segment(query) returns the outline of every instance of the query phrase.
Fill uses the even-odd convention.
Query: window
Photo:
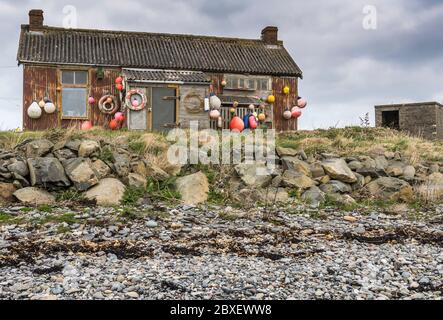
[[[62,116],[65,118],[87,118],[87,71],[62,71]]]
[[[269,91],[269,80],[262,77],[253,77],[241,76],[237,76],[231,75],[233,76],[227,76],[227,82],[226,89],[237,90],[249,90],[254,91],[256,90]]]

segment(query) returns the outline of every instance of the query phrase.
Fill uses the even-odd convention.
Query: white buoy
[[[37,119],[41,117],[42,113],[42,110],[37,102],[34,101],[29,107],[27,111],[28,116],[33,119]]]

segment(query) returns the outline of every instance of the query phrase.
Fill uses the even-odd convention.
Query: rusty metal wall
[[[57,69],[53,67],[45,67],[29,66],[25,65],[23,69],[23,129],[29,131],[40,131],[59,127],[59,108],[54,114],[48,114],[43,111],[42,116],[38,119],[32,119],[27,116],[27,109],[34,100],[39,101],[46,96],[55,103],[57,103]]]
[[[298,78],[288,78],[274,77],[272,83],[272,87],[276,100],[274,104],[274,120],[273,127],[278,131],[294,131],[298,129],[298,124],[296,119],[287,120],[283,118],[283,113],[287,107],[291,108],[296,105],[298,96]],[[286,96],[283,92],[283,88],[287,85],[290,89],[290,94]]]
[[[59,71],[59,67],[55,66],[46,67],[25,65],[23,76],[23,129],[27,131],[41,131],[60,127],[64,128],[75,127],[80,128],[81,124],[86,119],[62,119],[61,114],[61,83],[58,75]],[[103,95],[108,94],[114,95],[119,99],[120,94],[115,87],[115,80],[121,73],[121,69],[104,69],[104,75],[103,79],[97,79],[97,72],[96,68],[89,68],[89,78],[88,95],[92,95],[97,103],[93,106],[88,105],[88,119],[92,122],[94,126],[102,126],[106,127],[113,116],[104,114],[98,109],[98,102]],[[27,114],[27,109],[34,99],[38,101],[47,95],[56,105],[58,110],[53,114],[47,114],[43,112],[41,118],[37,119],[30,119]]]

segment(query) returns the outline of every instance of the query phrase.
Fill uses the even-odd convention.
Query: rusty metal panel
[[[46,67],[25,65],[23,69],[23,129],[27,131],[41,131],[59,127],[59,119],[60,107],[57,103],[57,67]],[[48,114],[43,111],[42,116],[38,119],[32,119],[27,116],[27,109],[34,100],[39,101],[46,96],[57,105],[57,111],[52,114]]]
[[[224,74],[222,73],[214,73],[212,74],[208,74],[209,78],[210,77],[214,92],[217,95],[222,95],[223,93],[223,87],[221,84],[224,78]]]
[[[103,96],[107,94],[111,94],[117,97],[120,102],[120,95],[119,91],[115,88],[115,80],[121,73],[121,69],[104,69],[104,75],[103,79],[97,79],[97,68],[91,68],[89,73],[90,79],[90,92],[89,94],[93,96],[96,101],[96,105],[92,106],[89,111],[90,119],[94,126],[104,126],[106,127],[113,117],[112,115],[108,115],[101,112],[98,107],[98,102],[101,98]]]
[[[298,96],[298,78],[273,77],[272,86],[274,94],[276,100],[274,104],[274,128],[278,131],[293,131],[297,130],[298,126],[297,120],[293,119],[289,120],[285,120],[283,117],[284,112],[287,107],[291,108],[296,105]],[[288,85],[290,89],[290,94],[286,96],[283,92],[283,88]]]

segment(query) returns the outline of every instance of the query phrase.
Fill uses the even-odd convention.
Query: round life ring
[[[146,107],[147,101],[146,95],[139,90],[135,89],[129,91],[126,95],[125,100],[125,106],[131,110],[135,111],[139,111],[144,109]]]
[[[118,111],[118,107],[117,98],[114,96],[110,95],[106,95],[102,97],[99,102],[99,108],[102,113],[107,114],[114,114]]]

